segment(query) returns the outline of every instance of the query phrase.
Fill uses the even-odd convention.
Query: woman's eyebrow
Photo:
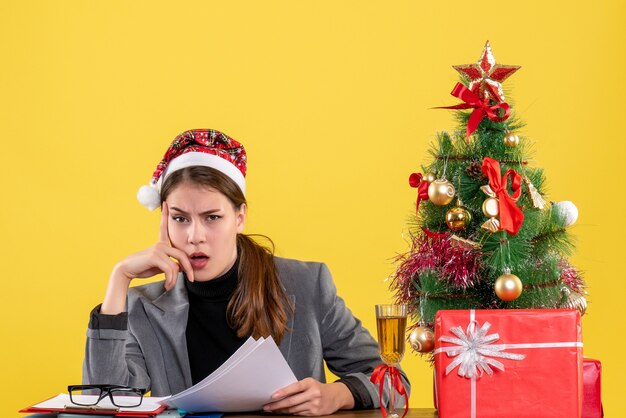
[[[203,216],[212,214],[220,211],[222,209],[217,208],[215,209],[211,209],[203,212],[199,215],[203,215]],[[185,215],[189,214],[187,212],[181,209],[174,206],[171,206],[169,209],[180,213]]]

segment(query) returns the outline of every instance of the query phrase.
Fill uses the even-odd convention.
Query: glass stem
[[[396,391],[393,385],[393,383],[390,375],[389,374],[388,383],[388,404],[387,409],[388,417],[392,418],[393,417],[397,417],[396,408]]]

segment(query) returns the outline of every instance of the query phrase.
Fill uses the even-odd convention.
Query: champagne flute
[[[405,348],[405,337],[407,317],[407,305],[380,304],[375,306],[377,322],[378,340],[381,358],[386,365],[394,368],[398,366],[404,354]],[[399,418],[396,409],[396,390],[389,375],[389,379],[385,379],[388,389],[388,404],[386,409],[388,418]],[[381,408],[385,407],[381,404]]]

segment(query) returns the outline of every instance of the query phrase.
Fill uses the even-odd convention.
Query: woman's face
[[[183,181],[168,196],[166,200],[169,209],[168,232],[172,246],[186,253],[192,265],[195,281],[208,281],[220,276],[231,268],[236,260],[237,254],[236,236],[243,231],[246,214],[246,208],[245,203],[237,210],[225,195],[213,189]]]

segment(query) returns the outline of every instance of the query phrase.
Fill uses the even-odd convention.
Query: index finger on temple
[[[166,202],[163,202],[161,219],[159,233],[159,242],[163,242],[169,245],[168,222],[169,214],[169,210]]]

